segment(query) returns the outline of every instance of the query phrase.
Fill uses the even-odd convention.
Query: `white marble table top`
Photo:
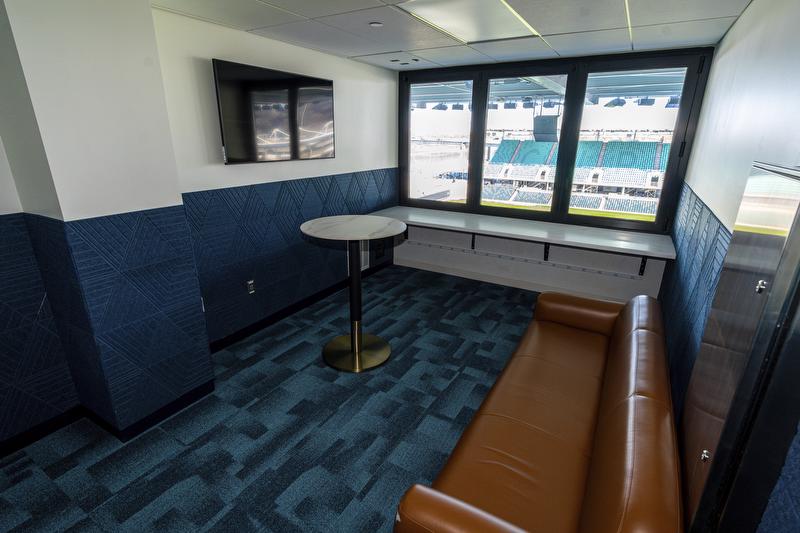
[[[365,215],[342,215],[318,218],[304,222],[300,228],[301,232],[312,237],[328,240],[368,240],[392,237],[402,233],[406,230],[406,224],[401,221],[383,216]]]
[[[409,225],[539,242],[595,250],[627,254],[662,259],[675,259],[676,253],[671,237],[666,235],[565,224],[431,209],[397,206],[372,213],[376,215],[391,217],[402,221]]]

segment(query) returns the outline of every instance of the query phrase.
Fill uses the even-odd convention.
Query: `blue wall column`
[[[78,397],[73,383],[45,289],[30,241],[23,213],[0,215],[0,443],[37,425],[63,413],[78,404]]]
[[[198,281],[184,207],[176,206],[67,222],[34,215],[25,215],[33,246],[52,305],[54,315],[81,403],[118,430],[123,430],[213,379]]]

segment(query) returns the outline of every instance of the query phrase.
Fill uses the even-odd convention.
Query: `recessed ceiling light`
[[[369,23],[369,26],[373,28],[379,28],[383,27],[383,23],[378,21],[374,21]]]

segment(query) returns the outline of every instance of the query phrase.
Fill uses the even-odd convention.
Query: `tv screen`
[[[220,60],[213,59],[224,159],[226,164],[329,158],[335,157],[333,95],[333,81]]]

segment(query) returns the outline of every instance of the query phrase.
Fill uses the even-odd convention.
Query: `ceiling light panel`
[[[557,53],[552,49],[539,37],[525,38],[477,43],[472,43],[470,47],[498,61],[529,60],[557,57]]]
[[[495,61],[493,58],[489,57],[466,45],[458,46],[436,48],[420,50],[414,50],[413,54],[421,58],[425,59],[443,66],[453,66],[474,64],[487,63],[491,63]]]
[[[634,27],[639,26],[659,24],[725,17],[738,17],[748,5],[751,0],[671,0],[667,1],[661,0],[628,0],[631,13],[631,22]]]
[[[560,56],[576,56],[631,51],[631,44],[628,29],[616,29],[553,35],[547,37],[547,41]]]
[[[396,49],[376,41],[372,41],[349,33],[313,20],[307,20],[300,22],[258,29],[251,32],[255,34],[285,42],[345,57],[356,55],[370,54],[391,51]]]
[[[541,34],[545,36],[555,34],[598,30],[627,28],[624,0],[505,0]]]
[[[260,0],[265,3],[276,6],[296,14],[310,18],[314,18],[364,9],[383,6],[384,4],[378,0]]]
[[[736,20],[736,16],[724,18],[639,27],[633,27],[633,41],[635,50],[643,50],[662,49],[680,47],[713,45],[719,42],[724,35]]]
[[[395,70],[409,70],[427,68],[433,68],[440,65],[406,52],[393,52],[391,53],[368,55],[353,57],[352,59],[369,64]]]
[[[533,33],[499,0],[410,0],[397,5],[402,9],[444,30],[465,42],[483,41],[528,36]]]
[[[155,0],[152,5],[234,28],[246,30],[289,23],[299,21],[304,19],[281,9],[267,5],[257,0]]]
[[[315,19],[323,23],[364,38],[382,43],[392,50],[408,50],[438,47],[461,44],[455,39],[414,18],[409,14],[395,7],[386,6],[381,8],[368,9]],[[370,22],[382,22],[384,27],[378,28],[370,27]]]

